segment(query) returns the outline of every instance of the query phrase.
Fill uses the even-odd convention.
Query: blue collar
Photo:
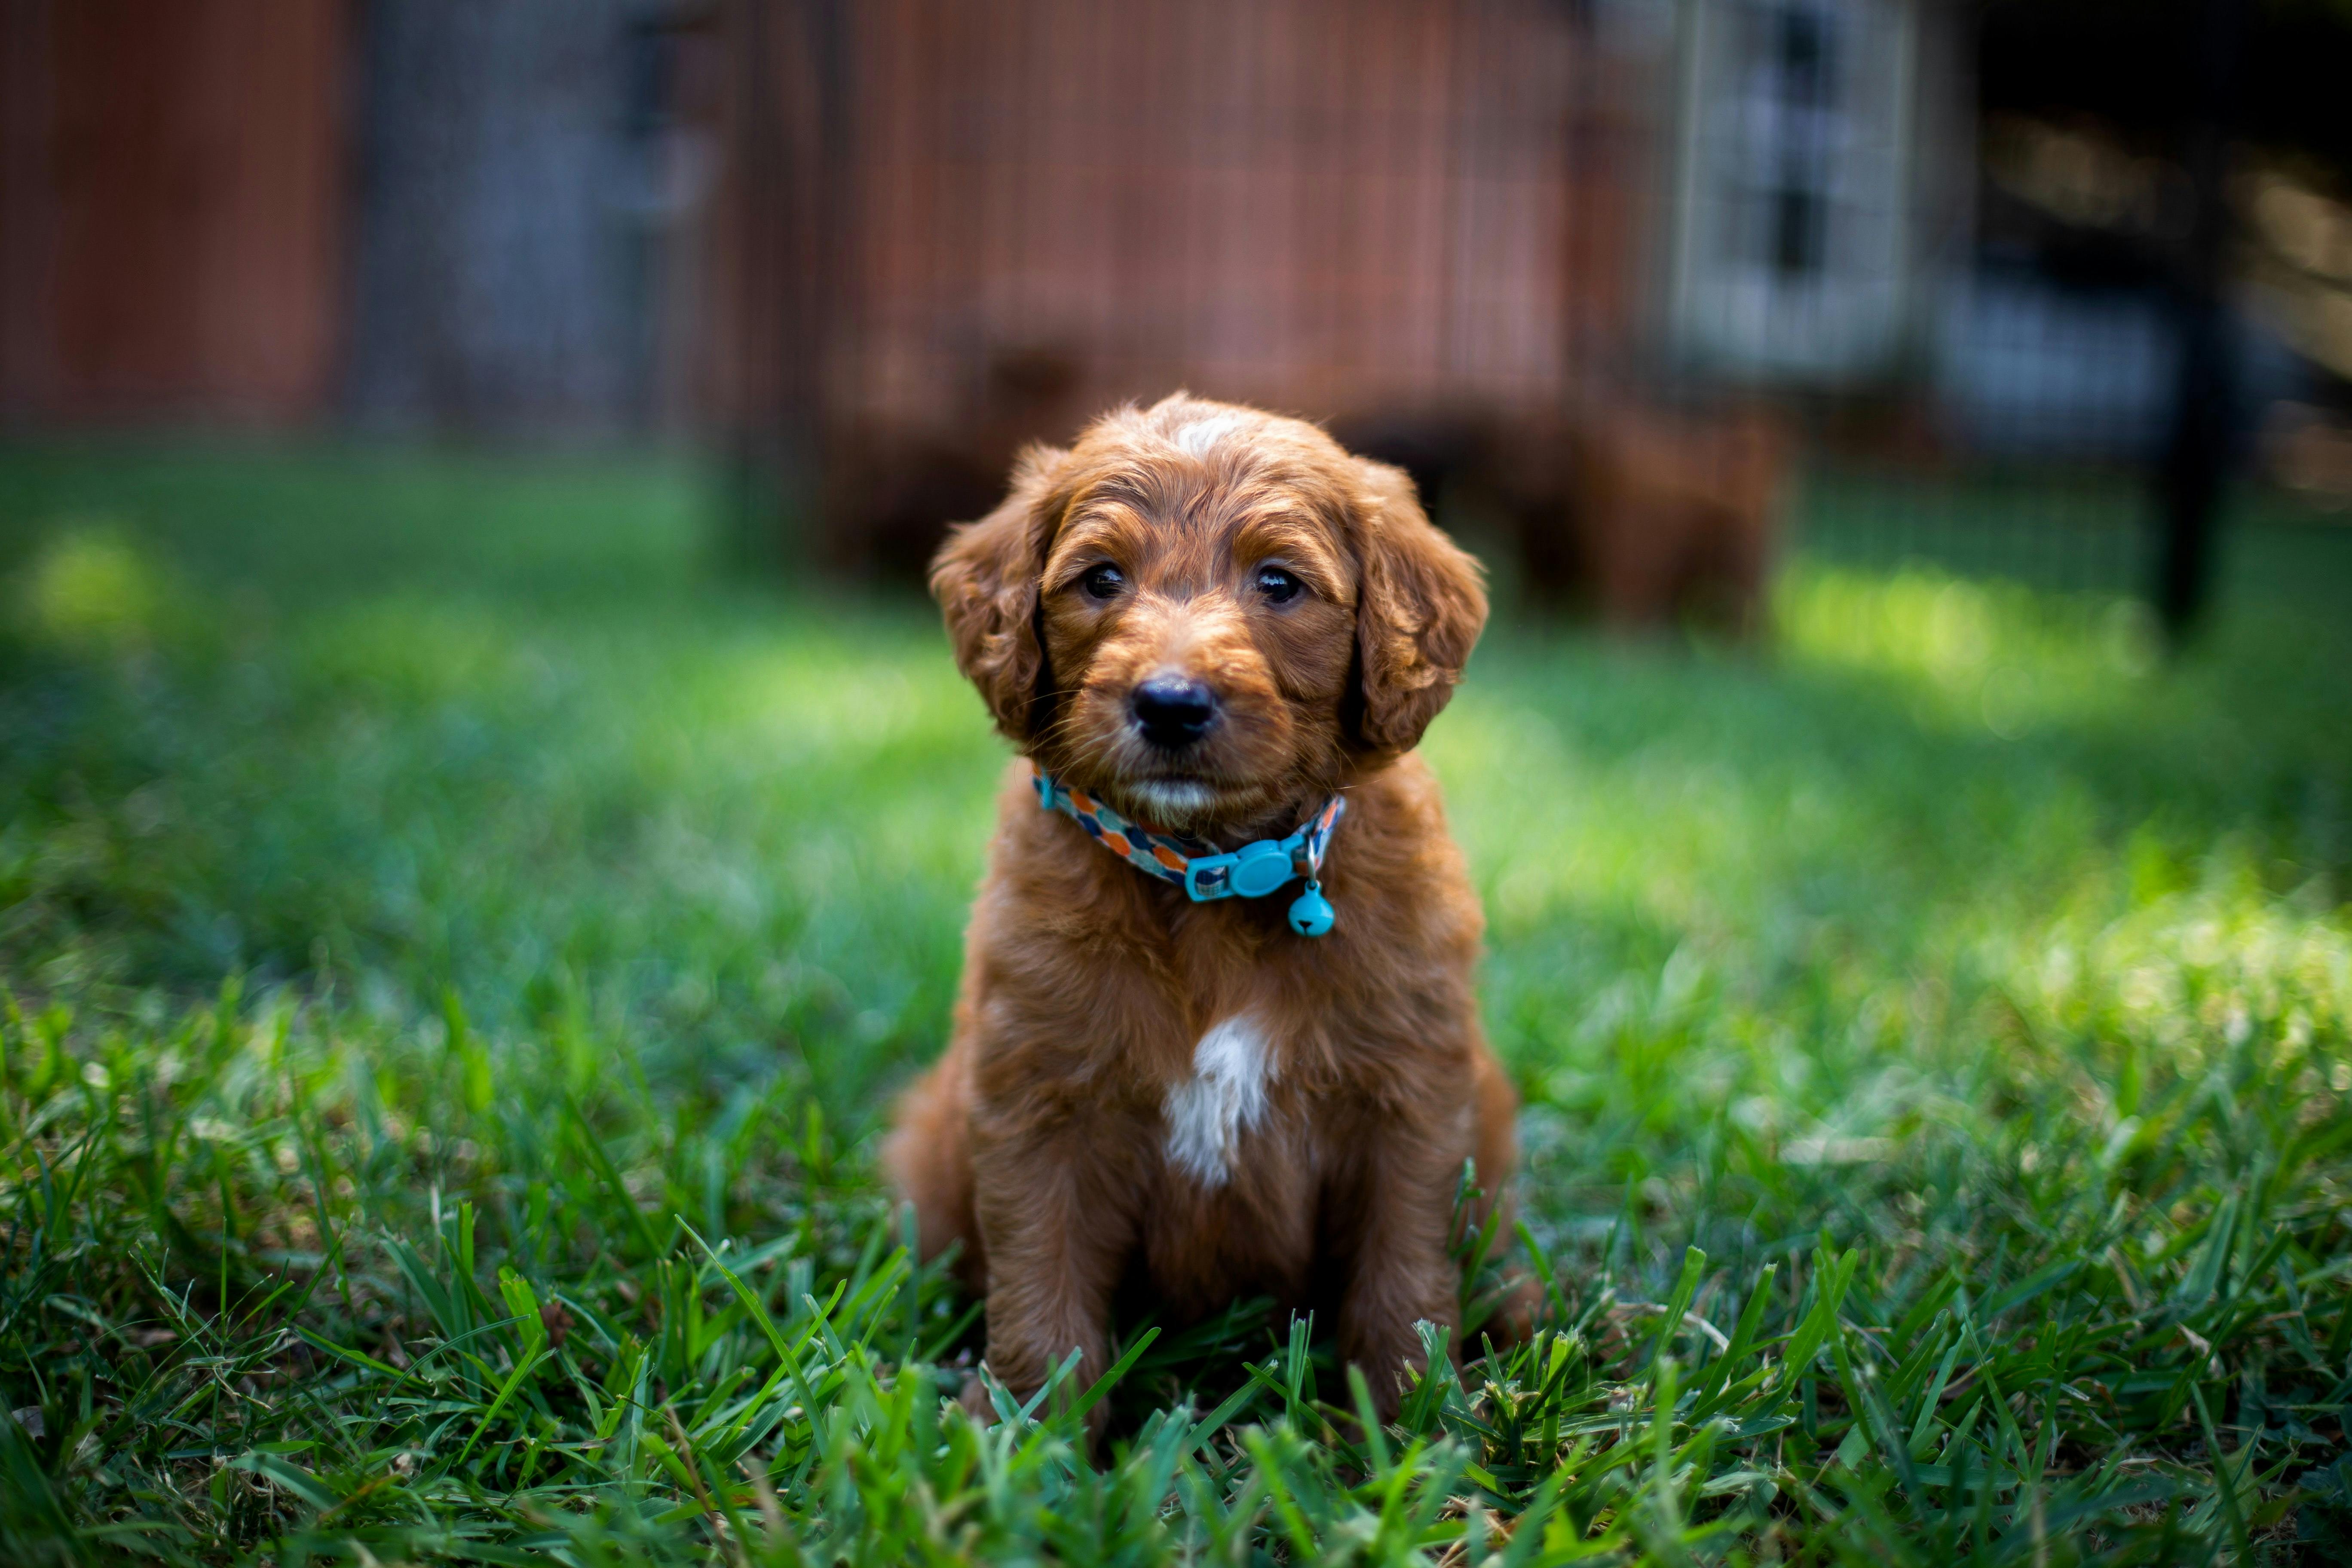
[[[1077,822],[1094,839],[1141,871],[1182,888],[1193,901],[1265,896],[1303,877],[1307,887],[1288,910],[1290,924],[1301,935],[1320,936],[1329,930],[1335,916],[1319,888],[1319,870],[1332,833],[1347,806],[1343,797],[1335,794],[1304,826],[1284,838],[1254,841],[1226,854],[1196,838],[1156,830],[1127,819],[1086,792],[1058,783],[1040,767],[1034,780],[1042,809],[1061,811]]]

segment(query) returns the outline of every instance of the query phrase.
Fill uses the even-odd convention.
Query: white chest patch
[[[1241,1134],[1262,1121],[1266,1110],[1266,1086],[1273,1075],[1265,1037],[1255,1019],[1244,1013],[1217,1023],[1201,1039],[1194,1049],[1192,1076],[1169,1089],[1163,1106],[1168,1159],[1205,1188],[1218,1188],[1229,1179]]]

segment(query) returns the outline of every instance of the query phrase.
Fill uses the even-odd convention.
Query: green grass
[[[1526,1096],[1525,1241],[1507,1261],[1546,1279],[1544,1330],[1517,1351],[1436,1355],[1400,1423],[1368,1432],[1320,1330],[1252,1310],[1180,1333],[1125,1323],[1111,1450],[1088,1461],[1066,1416],[974,1428],[941,1407],[977,1347],[970,1301],[905,1258],[868,1154],[888,1090],[940,1047],[1001,753],[923,605],[761,587],[711,559],[713,493],[682,465],[81,448],[0,455],[0,1560],[785,1562],[2334,1562],[2352,1552],[2352,531],[2269,526],[2242,537],[2210,644],[2168,665],[2126,603],[1800,561],[1780,587],[1775,646],[1753,656],[1497,626],[1429,745],[1491,916],[1487,1020]]]

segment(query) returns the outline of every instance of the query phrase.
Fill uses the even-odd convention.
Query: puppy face
[[[1003,506],[950,538],[932,573],[961,667],[986,696],[1001,727],[1045,767],[1145,822],[1193,832],[1252,822],[1342,784],[1350,769],[1409,749],[1446,699],[1485,618],[1476,565],[1425,521],[1402,473],[1349,457],[1318,428],[1297,421],[1178,395],[1145,411],[1123,410],[1097,422],[1072,448],[1026,453]]]
[[[1034,739],[1040,760],[1055,772],[1088,781],[1145,820],[1179,827],[1247,820],[1334,776],[1343,763],[1340,709],[1352,659],[1359,577],[1347,540],[1344,468],[1269,419],[1213,415],[1161,431],[1097,427],[1075,449],[1065,481],[1070,492],[1040,577],[1044,656],[1060,679],[1053,725]]]

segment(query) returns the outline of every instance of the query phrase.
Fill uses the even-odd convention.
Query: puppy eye
[[[1280,604],[1293,600],[1301,591],[1302,584],[1291,573],[1276,567],[1267,566],[1260,568],[1255,576],[1255,584],[1260,592],[1271,602]]]
[[[1097,600],[1108,600],[1116,596],[1125,583],[1123,574],[1114,565],[1104,563],[1091,568],[1081,580],[1082,588],[1089,596]]]

